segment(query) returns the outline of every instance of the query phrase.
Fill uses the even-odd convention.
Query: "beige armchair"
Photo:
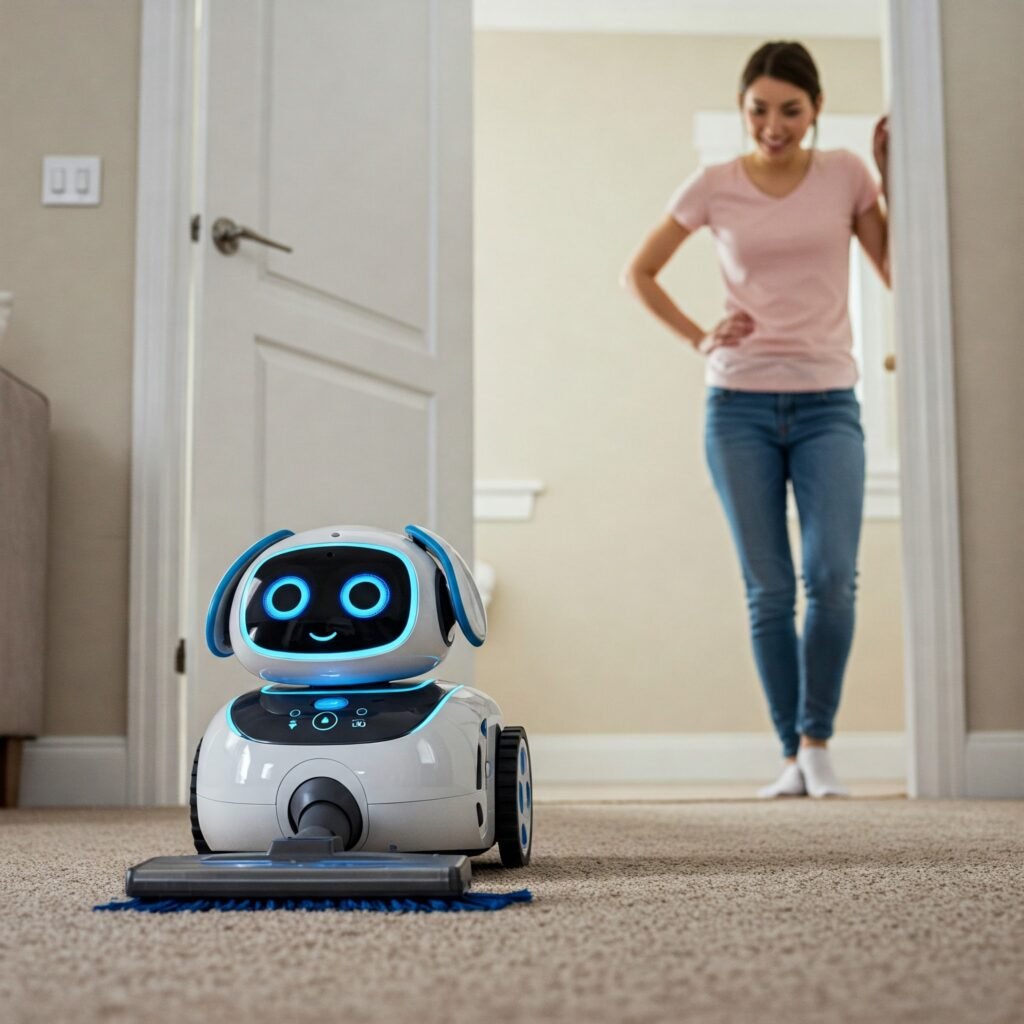
[[[39,735],[42,727],[43,704],[49,417],[49,404],[46,397],[0,367],[0,806],[14,806],[17,801],[23,740]]]

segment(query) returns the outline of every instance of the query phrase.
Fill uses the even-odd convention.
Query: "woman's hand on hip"
[[[754,321],[750,315],[742,311],[730,315],[722,320],[700,340],[696,347],[701,354],[708,355],[719,347],[729,347],[739,345],[743,338],[751,334],[754,329]]]

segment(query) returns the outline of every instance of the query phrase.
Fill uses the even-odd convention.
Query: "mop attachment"
[[[533,898],[527,890],[509,894],[467,893],[471,883],[471,864],[465,855],[347,852],[338,836],[302,834],[273,841],[267,853],[228,853],[152,858],[127,870],[125,891],[130,900],[99,905],[94,910],[132,910],[161,913],[181,911],[285,909],[314,910],[359,910],[409,912],[492,910]]]
[[[286,910],[323,911],[363,911],[409,913],[486,911],[498,910],[510,905],[532,902],[532,893],[525,889],[507,893],[467,893],[457,898],[445,899],[313,899],[219,899],[181,900],[171,899],[157,900],[135,899],[112,902],[94,907],[95,911],[135,911],[160,914],[182,912]]]

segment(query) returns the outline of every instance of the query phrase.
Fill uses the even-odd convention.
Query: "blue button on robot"
[[[327,698],[321,698],[315,701],[313,705],[315,709],[319,710],[336,711],[344,708],[349,704],[348,700],[344,698],[329,697]]]
[[[529,864],[533,839],[533,795],[529,745],[524,728],[505,725],[498,704],[482,691],[432,677],[451,647],[458,628],[475,647],[486,639],[486,614],[473,576],[452,545],[423,527],[409,525],[403,535],[357,526],[332,526],[297,534],[282,530],[254,544],[227,570],[210,603],[206,632],[209,649],[220,658],[234,655],[263,685],[229,702],[213,717],[197,749],[193,766],[190,806],[194,842],[199,853],[263,850],[280,837],[327,835],[346,851],[481,854],[497,843],[504,866],[519,867]]]

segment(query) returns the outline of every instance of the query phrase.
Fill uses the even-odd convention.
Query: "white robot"
[[[212,597],[206,624],[207,645],[216,656],[237,655],[245,668],[266,684],[231,701],[215,715],[196,750],[189,808],[198,853],[264,850],[278,837],[331,834],[352,851],[482,854],[497,842],[504,866],[525,866],[531,858],[533,814],[530,753],[525,729],[504,725],[500,708],[488,695],[469,687],[420,676],[433,672],[446,656],[458,626],[474,646],[483,644],[488,623],[478,589],[464,561],[446,541],[420,526],[408,526],[404,536],[367,527],[333,526],[297,534],[282,530],[255,543],[228,569]]]

